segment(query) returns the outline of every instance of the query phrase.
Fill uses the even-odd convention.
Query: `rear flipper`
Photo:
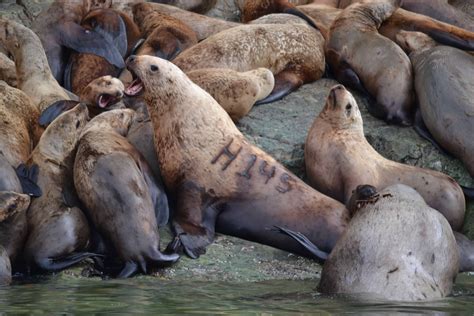
[[[461,233],[454,232],[460,255],[460,263],[459,272],[470,272],[474,271],[474,243]]]
[[[25,164],[20,164],[16,169],[17,175],[22,187],[23,193],[29,195],[33,197],[40,197],[42,194],[42,190],[37,184],[39,169],[36,164],[32,165],[29,169]]]
[[[126,278],[130,277],[138,272],[139,268],[145,274],[147,274],[147,265],[145,260],[141,259],[138,263],[131,261],[126,261],[125,265],[121,271],[117,276],[117,278]],[[168,266],[174,263],[178,260],[180,256],[176,253],[168,254],[164,254],[157,250],[156,252],[152,254],[151,258],[153,265],[159,266],[161,267]]]
[[[289,236],[295,240],[300,244],[312,254],[314,259],[320,263],[324,263],[328,257],[329,254],[323,251],[322,251],[315,245],[305,236],[299,232],[295,232],[286,228],[285,228],[278,226],[274,226],[275,230],[283,234],[285,234]]]
[[[57,101],[52,104],[42,112],[39,118],[39,122],[40,126],[45,127],[46,127],[52,122],[59,116],[63,113],[75,107],[79,102],[71,100],[59,100],[61,101]]]
[[[462,186],[461,187],[462,189],[466,199],[468,199],[474,201],[474,188],[470,188]]]
[[[435,140],[426,126],[423,120],[420,109],[417,109],[415,116],[415,120],[414,127],[415,131],[423,138],[427,140],[437,149],[441,152],[451,157],[452,157],[452,155],[444,150]]]
[[[212,200],[206,196],[205,191],[194,183],[190,182],[185,182],[178,191],[177,200],[176,211],[172,225],[176,236],[179,238],[179,243],[175,242],[176,249],[182,246],[185,253],[192,259],[197,259],[200,255],[204,254],[207,246],[213,242],[215,231],[215,225],[218,211],[214,206]]]
[[[275,82],[274,88],[270,94],[265,98],[256,102],[255,105],[265,104],[277,101],[299,88],[304,83],[302,79],[300,74],[297,73],[293,70],[287,69],[282,71],[274,76]]]
[[[102,257],[102,255],[86,252],[79,253],[73,253],[65,257],[55,259],[53,258],[39,258],[35,260],[36,263],[41,269],[49,271],[56,271],[65,269],[74,265],[88,258],[98,257]]]

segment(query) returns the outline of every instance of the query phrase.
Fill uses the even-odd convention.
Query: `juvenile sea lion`
[[[41,126],[47,126],[62,113],[75,107],[80,102],[86,104],[88,108],[90,117],[95,116],[104,111],[119,107],[124,105],[118,104],[124,95],[124,85],[120,80],[111,76],[104,76],[96,79],[89,83],[81,92],[79,96],[80,101],[68,100],[63,100],[55,102],[42,112],[39,118],[39,122]]]
[[[79,104],[74,108],[62,114],[48,126],[32,154],[28,164],[36,163],[39,167],[38,184],[44,192],[42,196],[33,200],[28,212],[28,229],[29,233],[25,248],[25,256],[26,262],[30,268],[35,264],[43,270],[58,270],[66,268],[84,259],[94,255],[83,251],[87,249],[89,242],[89,225],[83,213],[78,207],[77,199],[74,192],[72,177],[72,170],[77,143],[79,135],[87,122],[88,116],[87,105]]]
[[[474,81],[472,76],[474,69],[474,57],[468,53],[452,47],[438,45],[433,41],[420,34],[415,34],[408,32],[401,32],[398,37],[400,45],[409,51],[415,74],[415,87],[419,102],[419,109],[422,121],[417,123],[419,132],[424,132],[419,130],[420,126],[426,125],[429,132],[437,143],[444,149],[458,158],[463,162],[471,176],[474,177],[474,141],[471,136],[474,131],[474,105],[472,101],[474,97]]]
[[[139,3],[133,7],[134,19],[145,37],[145,41],[137,51],[136,54],[141,55],[152,55],[170,60],[177,56],[182,51],[198,42],[196,34],[187,24],[177,18],[158,12],[154,11],[152,6],[148,3]]]
[[[324,40],[320,33],[309,26],[297,24],[280,25],[276,24],[262,24],[260,25],[244,25],[232,28],[214,35],[183,52],[172,62],[185,72],[205,68],[228,68],[237,71],[246,71],[262,67],[270,69],[275,77],[275,84],[274,89],[268,97],[260,101],[259,104],[271,102],[281,98],[305,83],[314,81],[322,77],[325,67],[325,59],[323,50]]]
[[[271,93],[274,87],[274,78],[272,72],[265,68],[260,68],[244,72],[238,72],[228,69],[220,69],[213,68],[209,69],[200,69],[187,72],[186,74],[192,81],[210,94],[226,111],[234,121],[237,121],[248,113],[256,102],[265,98]]]
[[[410,60],[400,47],[385,37],[379,34],[377,30],[380,26],[398,7],[398,0],[385,0],[387,1],[356,3],[346,8],[336,19],[330,29],[330,38],[326,45],[326,54],[327,60],[337,80],[343,84],[350,86],[368,94],[374,98],[369,104],[369,112],[373,115],[392,123],[410,125],[413,119],[414,107],[413,75]]]
[[[0,41],[14,57],[17,75],[18,87],[29,96],[41,111],[56,101],[69,99],[68,95],[62,88],[55,79],[52,74],[43,48],[41,42],[38,37],[34,32],[20,24],[15,22],[0,18]]]
[[[166,187],[177,204],[173,217],[174,230],[187,255],[197,258],[213,240],[215,228],[219,232],[258,242],[304,255],[308,254],[301,246],[285,237],[276,235],[267,229],[275,225],[285,226],[302,232],[323,250],[330,251],[349,221],[347,209],[342,204],[315,191],[264,152],[247,141],[221,106],[207,93],[194,83],[175,65],[165,60],[150,56],[130,56],[127,61],[127,67],[136,78],[133,85],[144,91],[144,97],[154,127],[155,146]]]
[[[460,186],[450,177],[442,173],[432,170],[424,169],[395,162],[382,157],[367,141],[364,135],[362,118],[357,103],[351,94],[340,84],[331,89],[324,108],[315,120],[308,134],[305,145],[305,160],[306,170],[309,182],[314,188],[342,202],[346,202],[350,199],[352,191],[360,184],[368,184],[378,188],[382,188],[399,183],[413,187],[425,200],[429,206],[441,212],[448,220],[454,230],[459,230],[463,223],[465,208],[465,200]]]
[[[158,225],[163,225],[167,223],[169,214],[167,198],[162,187],[158,186],[151,171],[142,156],[124,137],[133,119],[134,111],[129,109],[109,111],[98,116],[89,123],[80,140],[74,166],[74,182],[79,196],[87,208],[89,216],[97,229],[113,246],[124,266],[118,277],[125,278],[130,276],[137,272],[139,268],[146,274],[148,263],[159,263],[174,262],[180,257],[176,254],[165,255],[160,252],[159,245]]]
[[[458,272],[460,259],[455,237],[446,219],[435,210],[429,207],[418,193],[410,187],[400,184],[395,184],[362,201],[362,205],[352,219],[350,223],[324,264],[318,290],[323,293],[366,294],[387,300],[402,301],[434,300],[445,297],[451,293],[454,280]],[[313,249],[314,245],[300,238],[303,245],[309,249]],[[364,190],[364,185],[357,188]],[[358,196],[360,191],[353,194]]]

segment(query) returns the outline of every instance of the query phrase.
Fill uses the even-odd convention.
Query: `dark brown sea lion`
[[[139,266],[143,273],[147,273],[147,264],[174,262],[180,257],[176,254],[166,255],[160,253],[158,227],[167,223],[169,214],[167,198],[162,187],[158,186],[151,171],[142,156],[124,137],[133,119],[134,111],[129,109],[109,111],[98,116],[89,123],[80,140],[74,166],[74,182],[79,196],[87,208],[89,216],[101,235],[111,243],[124,266],[118,277],[123,278],[129,277],[138,271]]]
[[[325,67],[325,59],[323,51],[324,39],[318,31],[309,26],[298,24],[281,25],[277,24],[262,24],[260,25],[244,25],[227,30],[214,35],[181,53],[173,62],[185,72],[205,68],[228,68],[237,71],[246,71],[262,67],[270,69],[275,77],[275,87],[271,94],[263,100],[259,101],[259,104],[275,101],[293,91],[303,84],[314,81],[322,77]]]
[[[444,149],[458,158],[463,162],[471,176],[474,177],[474,140],[471,136],[474,132],[474,83],[473,77],[474,67],[474,56],[455,48],[446,46],[440,46],[419,34],[406,33],[399,34],[400,45],[410,51],[410,58],[412,62],[415,74],[415,87],[417,94],[422,121],[436,142]]]
[[[345,9],[336,19],[330,29],[330,38],[326,45],[326,53],[327,61],[338,81],[368,94],[374,98],[369,107],[369,112],[373,115],[392,123],[409,125],[413,122],[414,106],[413,74],[409,58],[399,46],[378,33],[377,29],[398,7],[396,1],[388,0],[386,1],[359,3],[354,4]]]
[[[324,251],[330,251],[345,228],[349,219],[347,210],[342,204],[315,191],[287,170],[266,153],[248,142],[219,104],[207,93],[194,83],[175,65],[165,60],[150,56],[130,56],[126,66],[136,78],[133,85],[143,86],[144,96],[155,131],[155,146],[166,187],[177,203],[173,217],[173,227],[188,256],[197,258],[213,240],[215,228],[219,232],[258,242],[296,253],[308,255],[303,248],[285,236],[279,236],[267,229],[275,225],[286,226],[291,229],[301,231]]]
[[[350,199],[352,191],[360,184],[368,184],[378,188],[382,188],[399,183],[407,185],[417,190],[430,206],[439,211],[446,217],[454,230],[459,230],[463,224],[465,209],[465,200],[460,186],[450,177],[442,173],[432,170],[424,169],[395,162],[382,157],[367,141],[364,135],[362,118],[357,103],[351,94],[340,84],[331,89],[325,106],[313,123],[306,140],[305,149],[305,161],[307,174],[309,182],[314,188],[342,202],[346,202]]]
[[[228,69],[209,68],[211,69],[200,69],[187,72],[186,75],[195,83],[211,95],[226,111],[234,121],[238,121],[248,113],[256,102],[265,98],[272,92],[275,83],[273,75],[271,71],[265,68],[260,68],[244,72],[238,72]]]
[[[148,3],[139,3],[133,7],[134,20],[137,24],[145,37],[145,41],[137,51],[136,54],[140,55],[144,54],[151,55],[171,60],[175,57],[182,51],[198,42],[196,34],[188,25],[179,19],[153,10],[153,6]]]
[[[27,164],[37,164],[39,168],[38,184],[44,192],[42,196],[33,200],[28,211],[28,229],[29,233],[25,248],[25,256],[26,262],[31,269],[33,264],[45,270],[57,270],[66,268],[94,254],[83,252],[87,249],[89,242],[89,225],[85,216],[77,206],[72,179],[72,170],[77,142],[80,134],[87,122],[88,116],[87,105],[79,104],[74,108],[64,113],[51,123],[45,131]]]

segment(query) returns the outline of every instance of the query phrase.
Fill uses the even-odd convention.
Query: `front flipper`
[[[275,230],[281,233],[285,234],[289,236],[299,243],[313,255],[315,260],[323,263],[328,258],[329,254],[323,251],[322,251],[315,245],[305,236],[299,232],[295,232],[286,228],[285,228],[278,226],[274,226]]]
[[[281,99],[292,92],[298,89],[304,82],[301,75],[291,69],[285,69],[279,73],[274,76],[275,84],[273,89],[271,93],[265,98],[256,102],[255,105],[265,104],[277,101]]]
[[[422,117],[420,109],[417,109],[415,116],[415,120],[414,127],[415,131],[423,138],[430,142],[433,146],[441,152],[449,156],[451,156],[451,154],[445,151],[436,141],[426,126]]]
[[[115,46],[123,58],[126,55],[128,44],[126,29],[125,24],[121,16],[117,14],[115,23],[113,23],[102,25],[98,24],[94,29],[95,33],[96,32],[108,40],[108,42],[112,42]]]
[[[125,63],[121,54],[111,39],[103,36],[96,32],[87,30],[75,23],[70,21],[66,22],[63,22],[60,28],[59,35],[61,45],[68,47],[80,53],[87,53],[96,55],[104,58],[113,65],[121,69],[125,67]]]
[[[132,261],[127,261],[129,262],[126,262],[124,267],[121,271],[117,276],[117,278],[127,278],[132,276],[138,272],[138,264]]]
[[[176,209],[172,225],[175,233],[183,247],[184,251],[190,258],[195,259],[204,254],[207,246],[213,242],[215,231],[215,225],[218,212],[214,205],[212,199],[208,197],[204,189],[192,182],[185,182],[180,188],[176,197],[177,202]]]
[[[102,255],[86,252],[79,253],[74,253],[65,257],[55,259],[53,258],[39,258],[35,259],[36,264],[42,269],[49,271],[56,271],[65,269],[74,265],[88,258],[97,257],[102,257]]]
[[[39,169],[36,164],[32,165],[29,169],[25,164],[20,164],[16,169],[17,175],[22,187],[23,193],[29,195],[33,197],[40,197],[42,194],[42,190],[37,184]]]
[[[59,116],[63,113],[73,108],[79,103],[78,101],[68,100],[59,100],[61,101],[57,101],[52,104],[42,112],[39,118],[39,122],[40,126],[45,127],[46,127],[51,123]]]

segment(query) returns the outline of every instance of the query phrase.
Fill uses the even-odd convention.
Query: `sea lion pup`
[[[181,9],[194,12],[196,13],[203,14],[205,13],[215,6],[217,0],[153,0],[150,2],[159,3],[170,5],[178,7]]]
[[[454,230],[460,230],[463,222],[465,209],[465,200],[460,186],[450,177],[442,173],[435,171],[402,164],[384,158],[368,143],[364,135],[362,118],[357,103],[351,94],[340,84],[331,89],[325,106],[314,122],[308,134],[305,145],[305,160],[306,170],[309,182],[314,188],[342,202],[347,202],[350,198],[352,192],[360,183],[369,184],[377,188],[383,188],[393,184],[401,183],[412,187],[420,193],[430,207],[438,210],[446,217]]]
[[[132,56],[127,59],[127,67],[136,78],[133,85],[141,87],[154,128],[155,144],[161,170],[166,187],[177,203],[173,217],[173,227],[187,255],[193,258],[198,257],[213,240],[215,228],[219,232],[258,242],[296,253],[307,255],[304,249],[284,236],[279,236],[266,229],[276,225],[285,226],[303,232],[323,250],[330,251],[348,222],[348,211],[342,204],[315,191],[260,149],[250,144],[236,127],[227,113],[210,95],[195,84],[175,65],[165,60],[150,56]]]
[[[9,58],[4,54],[0,52],[0,80],[2,80],[6,82],[9,86],[17,88],[17,82],[16,69],[14,61]]]
[[[422,117],[416,116],[422,121],[417,123],[417,131],[423,134],[423,126],[425,126],[436,142],[444,149],[462,161],[470,174],[474,178],[474,140],[470,136],[474,131],[474,105],[472,101],[474,97],[474,81],[472,76],[474,69],[474,57],[468,53],[452,47],[438,45],[423,34],[407,32],[400,32],[398,39],[399,44],[409,51],[415,74],[415,87],[419,102],[419,110]]]
[[[397,0],[385,0],[387,1],[357,3],[346,8],[335,20],[331,27],[329,40],[326,44],[326,55],[327,61],[338,81],[368,94],[374,98],[368,108],[371,114],[388,122],[404,125],[412,124],[414,105],[413,76],[410,60],[400,47],[388,39],[378,33],[377,29],[398,7]]]
[[[81,102],[87,105],[89,112],[89,116],[93,117],[104,111],[124,106],[118,103],[122,100],[124,93],[124,85],[120,80],[111,76],[104,76],[96,79],[89,83],[81,92],[79,96],[80,101],[68,100],[61,100],[54,103],[44,110],[39,117],[39,124],[46,127],[48,125],[62,113],[75,107],[79,103]]]
[[[159,242],[158,225],[162,226],[168,222],[169,212],[167,198],[162,187],[158,186],[148,165],[138,151],[127,141],[125,137],[134,115],[134,111],[130,109],[108,111],[91,120],[81,137],[74,165],[74,182],[79,196],[87,208],[89,216],[97,229],[113,246],[124,266],[118,277],[125,278],[135,274],[140,267],[143,273],[147,273],[147,263],[167,263],[174,262],[180,257],[176,254],[166,255],[161,253],[159,249]]]
[[[323,50],[324,40],[320,33],[309,26],[298,24],[263,24],[259,25],[244,25],[232,28],[214,35],[183,52],[172,62],[185,72],[205,68],[227,68],[241,72],[263,67],[271,70],[275,78],[275,85],[271,94],[264,99],[259,101],[258,104],[268,103],[280,99],[305,83],[312,82],[322,77],[325,69],[325,58]]]
[[[445,218],[435,210],[428,206],[418,192],[407,186],[397,183],[367,198],[362,199],[360,207],[324,264],[318,290],[323,293],[368,294],[388,300],[401,301],[435,300],[450,295],[454,280],[458,272],[460,259],[455,237]],[[300,238],[301,243],[310,250],[315,246]],[[360,186],[357,191],[365,188]]]
[[[15,22],[0,18],[0,41],[14,57],[17,75],[18,87],[30,97],[41,111],[56,101],[69,99],[69,95],[65,92],[52,75],[44,50],[38,37],[34,32],[20,24]]]
[[[215,69],[201,69],[187,72],[186,74],[192,81],[210,94],[226,111],[234,121],[238,121],[250,111],[256,101],[261,100],[268,96],[272,91],[274,87],[274,78],[272,72],[265,68],[260,68],[245,72],[238,72],[228,69]]]
[[[146,40],[137,51],[136,54],[141,55],[152,55],[169,60],[171,60],[182,51],[198,42],[196,34],[188,25],[179,19],[159,12],[154,11],[152,6],[148,3],[139,3],[133,7],[134,20],[137,24]]]
[[[89,225],[85,216],[77,206],[72,178],[72,170],[77,142],[80,134],[87,122],[88,116],[87,105],[79,104],[74,108],[64,113],[48,126],[32,154],[28,164],[36,163],[39,167],[38,184],[44,192],[42,196],[33,200],[28,212],[28,229],[29,233],[24,252],[26,262],[31,269],[34,263],[43,270],[58,270],[66,268],[84,259],[95,255],[85,252],[89,243]]]
[[[241,25],[242,24],[238,23],[232,22],[210,17],[195,13],[180,9],[176,7],[168,5],[156,3],[148,3],[147,6],[151,7],[154,11],[158,12],[177,18],[188,25],[196,34],[198,41],[200,41],[209,37],[212,35],[233,27]]]

